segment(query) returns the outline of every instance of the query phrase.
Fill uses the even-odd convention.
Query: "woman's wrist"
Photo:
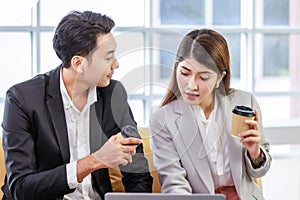
[[[254,168],[255,166],[255,168],[259,167],[265,162],[266,158],[262,150],[260,148],[260,151],[258,155],[259,156],[252,156],[254,157],[250,156],[250,158],[251,162]]]

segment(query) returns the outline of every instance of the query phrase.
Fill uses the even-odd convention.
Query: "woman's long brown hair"
[[[194,30],[185,35],[178,48],[172,74],[170,83],[169,88],[167,92],[162,101],[162,106],[163,106],[177,99],[181,96],[178,86],[176,75],[178,64],[180,62],[187,58],[193,58],[200,63],[217,72],[219,77],[224,71],[226,74],[223,78],[219,87],[215,90],[219,90],[222,95],[227,95],[231,92],[230,85],[230,79],[231,75],[230,66],[230,58],[229,49],[226,40],[223,35],[213,30],[207,29],[202,29],[200,30]]]

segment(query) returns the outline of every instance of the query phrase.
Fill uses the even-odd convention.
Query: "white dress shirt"
[[[96,191],[92,186],[92,182],[91,175],[86,176],[81,183],[77,183],[77,160],[78,160],[90,154],[89,129],[90,107],[93,103],[97,101],[96,91],[96,87],[90,88],[88,94],[88,99],[86,104],[81,112],[76,108],[68,94],[65,86],[62,79],[62,73],[60,73],[60,89],[62,96],[66,120],[68,134],[70,154],[70,163],[68,163],[66,167],[67,173],[67,180],[70,190],[76,188],[74,192],[63,196],[65,200],[96,200],[101,199],[99,195]]]
[[[203,142],[202,146],[204,149],[200,150],[199,158],[203,158],[207,156],[209,161],[210,167],[215,188],[222,186],[228,186],[233,185],[233,180],[230,167],[226,136],[225,138],[225,134],[231,134],[226,123],[225,116],[222,109],[219,107],[219,103],[218,99],[215,94],[214,103],[214,107],[208,119],[206,117],[202,109],[197,105],[191,106],[196,118]]]

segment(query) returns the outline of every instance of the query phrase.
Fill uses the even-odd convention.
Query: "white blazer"
[[[169,193],[208,193],[213,194],[215,189],[209,165],[207,156],[203,157],[199,157],[199,150],[202,144],[202,139],[198,125],[190,106],[180,98],[160,108],[152,114],[150,120],[151,148],[153,152],[155,166],[158,170],[159,178],[162,188],[162,192]],[[230,133],[226,133],[230,164],[231,171],[237,192],[240,198],[245,200],[254,199],[260,200],[264,199],[261,189],[252,181],[251,177],[259,178],[265,175],[270,168],[271,160],[269,153],[269,143],[266,141],[262,124],[260,119],[261,143],[261,147],[266,157],[266,161],[259,169],[254,169],[244,147],[238,138],[231,137]],[[232,94],[220,98],[219,108],[224,110],[227,125],[231,128],[232,114],[232,110],[235,105],[243,105],[258,109],[261,117],[259,106],[257,102],[251,93],[238,90],[233,90]]]

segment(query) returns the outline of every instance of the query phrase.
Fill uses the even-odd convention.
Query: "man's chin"
[[[98,82],[97,86],[100,87],[107,87],[110,83],[110,79],[109,79],[106,81]]]

